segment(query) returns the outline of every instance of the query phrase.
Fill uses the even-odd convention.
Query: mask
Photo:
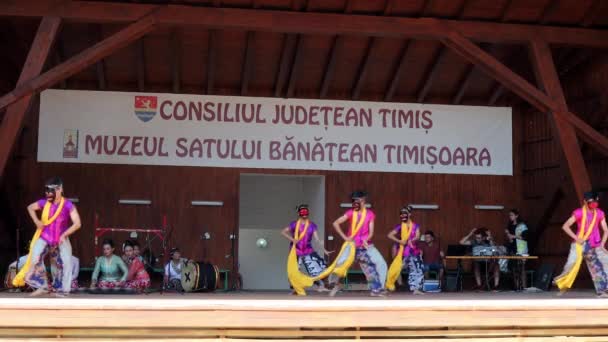
[[[56,196],[56,186],[50,185],[52,186],[45,186],[44,192],[46,197],[47,201],[52,202],[55,200]]]
[[[407,222],[409,219],[409,214],[405,213],[401,213],[400,216],[400,217],[403,222]]]
[[[302,208],[304,209],[300,209],[298,213],[300,217],[308,217],[309,215],[309,210],[306,208]]]
[[[591,209],[597,209],[599,207],[599,203],[597,201],[593,201],[595,202],[588,203],[588,207]]]

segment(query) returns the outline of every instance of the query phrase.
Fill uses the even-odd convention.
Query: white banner
[[[46,90],[41,94],[38,151],[38,162],[55,162],[265,168],[434,173],[512,175],[512,125],[510,108],[434,105],[394,103],[187,95],[59,90]]]

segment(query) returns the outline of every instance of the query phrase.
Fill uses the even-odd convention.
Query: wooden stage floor
[[[335,299],[314,293],[307,297],[295,297],[283,292],[242,292],[203,294],[95,295],[76,294],[66,298],[28,298],[26,294],[0,293],[0,339],[28,339],[44,340],[58,337],[80,340],[132,339],[136,337],[145,340],[241,340],[272,339],[276,341],[297,340],[341,340],[364,339],[438,341],[448,338],[452,341],[608,341],[608,299],[597,299],[592,291],[572,291],[559,298],[556,292],[540,293],[446,293],[415,296],[404,293],[393,294],[386,298],[369,298],[365,292],[340,293]]]

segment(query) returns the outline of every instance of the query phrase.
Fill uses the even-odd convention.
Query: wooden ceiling
[[[358,35],[305,34],[234,30],[212,30],[190,25],[171,26],[163,25],[135,43],[115,53],[93,66],[56,85],[60,88],[77,89],[257,96],[340,99],[407,102],[503,105],[511,103],[514,98],[503,87],[436,40],[419,40],[389,37],[366,37]],[[365,16],[430,17],[459,20],[533,24],[541,26],[557,26],[602,28],[608,24],[608,2],[600,0],[281,0],[168,1],[130,1],[139,4],[174,4],[197,7],[241,8],[266,10],[356,14]],[[6,92],[14,87],[39,21],[34,18],[5,18],[0,18],[0,46],[11,53],[0,55],[3,67],[0,87]],[[46,69],[81,51],[122,28],[123,24],[65,22]],[[527,48],[523,46],[481,43],[481,47],[534,84]],[[588,48],[553,47],[553,56],[561,77],[565,78],[594,58],[599,58],[604,52]]]

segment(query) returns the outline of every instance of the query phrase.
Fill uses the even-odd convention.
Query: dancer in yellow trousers
[[[575,280],[583,260],[584,259],[586,263],[594,284],[596,292],[599,297],[608,297],[608,282],[606,270],[608,263],[608,253],[605,248],[606,241],[608,238],[608,227],[606,223],[604,212],[599,207],[599,197],[597,193],[593,192],[585,192],[584,197],[583,206],[573,212],[570,218],[564,223],[562,228],[573,241],[566,264],[562,273],[554,279],[554,282],[562,292],[566,291],[570,289]],[[572,231],[571,227],[575,222],[578,226],[578,230],[576,234]],[[600,225],[602,229],[600,233]]]

